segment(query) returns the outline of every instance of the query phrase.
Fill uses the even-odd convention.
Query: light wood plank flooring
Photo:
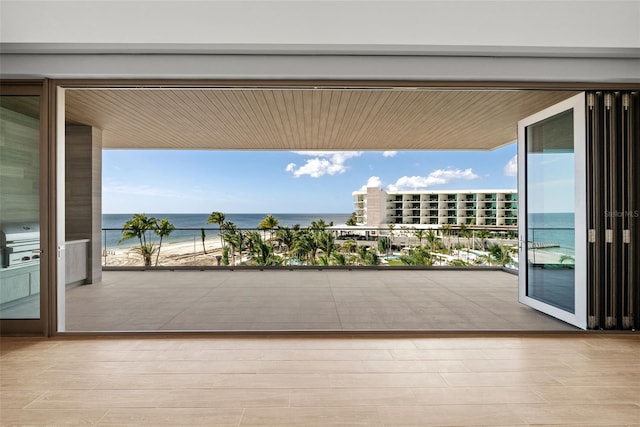
[[[68,424],[230,426],[260,425],[351,426],[452,426],[587,425],[640,426],[640,335],[575,333],[551,335],[417,335],[182,335],[102,337],[67,337],[50,339],[8,338],[0,339],[0,421],[2,425],[63,425]]]

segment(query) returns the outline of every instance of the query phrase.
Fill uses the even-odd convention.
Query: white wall
[[[640,48],[640,1],[514,0],[448,0],[444,1],[370,0],[299,0],[293,1],[271,0],[200,1],[132,0],[1,0],[0,37],[2,43],[60,44],[65,43],[106,44],[146,44],[146,48],[180,44],[193,47],[250,48],[297,45],[315,45],[320,49],[356,46],[360,47],[403,46],[419,50],[431,47],[477,47],[481,46],[571,48]]]
[[[448,0],[444,1],[414,0],[236,0],[232,1],[202,0],[0,0],[0,77],[5,78],[57,78],[282,79],[495,81],[619,83],[640,83],[640,1],[598,0]]]

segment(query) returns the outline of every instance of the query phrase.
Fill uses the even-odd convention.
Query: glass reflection
[[[0,319],[38,319],[40,315],[40,268],[39,193],[40,189],[39,152],[39,118],[40,100],[38,96],[1,96],[0,101],[0,178]]]
[[[526,128],[526,139],[527,157],[526,162],[527,196],[527,244],[528,248],[527,289],[527,296],[572,313],[575,313],[575,276],[574,272],[575,240],[575,183],[573,125],[573,110],[568,110]]]

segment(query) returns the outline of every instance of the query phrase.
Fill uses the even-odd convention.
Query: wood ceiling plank
[[[569,97],[577,92],[525,90],[475,90],[335,89],[258,88],[240,89],[193,88],[187,89],[67,89],[67,120],[95,126],[103,130],[104,148],[230,149],[329,150],[404,150],[447,149],[494,149],[516,139],[516,123],[520,119]]]
[[[353,92],[344,90],[346,91],[338,91],[338,96],[334,98],[333,110],[336,112],[332,116],[334,119],[331,124],[330,140],[333,142],[329,148],[333,149],[336,146],[343,146],[343,128],[345,124],[347,112],[349,111],[349,106]]]
[[[291,150],[295,149],[295,145],[298,138],[298,128],[295,116],[295,112],[292,108],[291,112],[288,107],[293,104],[293,94],[289,91],[271,91],[276,102],[276,107],[281,120],[285,129],[286,141],[286,145],[285,149]]]
[[[386,92],[380,91],[368,92],[368,98],[365,102],[365,104],[368,108],[362,109],[362,113],[359,119],[356,132],[354,132],[354,148],[363,144],[372,139],[378,137],[373,131],[376,124],[385,120],[384,113],[380,114],[386,98]],[[384,140],[380,142],[384,144]]]
[[[237,117],[237,113],[227,107],[227,98],[221,91],[199,91],[204,93],[206,101],[211,105],[211,112],[216,119],[216,129],[219,130],[213,137],[213,141],[217,141],[220,147],[227,149],[232,149],[241,147],[243,142],[247,139],[247,131],[245,125],[236,126]]]
[[[258,122],[263,130],[264,139],[264,145],[277,147],[281,149],[285,148],[280,135],[284,133],[284,130],[278,126],[272,111],[274,106],[268,102],[264,95],[265,91],[249,91],[247,94],[247,100],[253,108],[253,116]]]
[[[293,91],[292,94],[293,101],[289,107],[289,116],[293,117],[298,131],[296,145],[300,149],[309,148],[305,143],[306,139],[305,134],[306,136],[304,117],[304,104],[303,93],[300,91]]]
[[[361,116],[364,102],[363,97],[365,92],[358,90],[353,91],[349,100],[344,118],[346,121],[344,127],[341,127],[340,142],[341,146],[348,150],[354,150],[355,148],[354,134],[357,129],[358,118]]]
[[[378,114],[376,119],[367,129],[368,133],[367,138],[377,136],[384,145],[384,149],[394,150],[395,145],[395,138],[399,130],[399,121],[400,117],[397,114],[397,110],[406,111],[407,106],[398,102],[398,94],[390,91],[383,93],[381,110],[385,113]]]
[[[267,106],[269,106],[267,110],[273,123],[272,125],[275,130],[279,145],[283,147],[288,146],[288,140],[290,136],[290,130],[285,122],[282,121],[282,118],[276,97],[274,91],[270,90],[263,91],[262,96]]]
[[[339,102],[339,91],[331,90],[326,90],[321,93],[322,98],[321,103],[321,109],[319,113],[319,130],[318,145],[321,147],[333,148],[335,143],[334,128],[338,119],[337,114],[336,103]]]
[[[327,106],[327,115],[326,119],[327,121],[325,129],[325,139],[322,146],[333,147],[335,146],[338,135],[338,128],[337,124],[340,110],[341,98],[345,93],[342,91],[331,91],[329,102]]]
[[[237,131],[246,136],[245,140],[253,140],[247,144],[252,144],[255,149],[265,149],[264,138],[262,130],[250,113],[250,108],[247,104],[246,94],[242,91],[222,91],[225,101],[224,105],[231,105],[233,108],[233,114],[234,120],[230,123],[235,126]],[[234,149],[242,149],[245,147],[239,146]]]
[[[394,91],[387,93],[387,101],[384,105],[388,112],[384,121],[381,120],[377,123],[373,125],[372,131],[382,139],[386,149],[394,151],[397,147],[397,143],[396,139],[403,133],[410,131],[407,127],[406,121],[409,121],[408,116],[412,113],[414,106],[408,101],[406,97],[402,97],[401,94]]]

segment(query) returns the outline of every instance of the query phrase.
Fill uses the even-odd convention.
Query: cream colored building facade
[[[431,227],[438,227],[446,224],[456,226],[464,225],[509,228],[517,228],[518,204],[518,195],[516,189],[478,190],[406,191],[389,191],[376,187],[370,187],[353,192],[355,209],[358,224],[369,226],[377,226],[391,224],[396,224]]]

